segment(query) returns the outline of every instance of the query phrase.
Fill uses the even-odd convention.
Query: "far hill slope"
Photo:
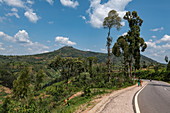
[[[31,63],[35,62],[33,63],[40,62],[45,62],[52,59],[56,56],[67,57],[97,57],[99,62],[105,62],[107,58],[107,54],[105,53],[94,52],[88,51],[84,51],[76,49],[70,46],[66,46],[64,47],[63,47],[59,49],[52,52],[45,53],[33,55],[17,56],[4,56],[0,55],[0,62],[18,61],[33,62]],[[158,62],[149,58],[145,56],[141,55],[141,62],[145,61],[147,65],[148,64],[157,64]],[[114,64],[119,64],[121,62],[121,58],[119,57],[120,58],[113,56],[112,57]]]

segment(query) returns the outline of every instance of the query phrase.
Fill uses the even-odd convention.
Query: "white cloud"
[[[79,16],[84,20],[86,20],[86,17],[81,15]]]
[[[27,32],[24,30],[19,30],[18,33],[15,34],[14,38],[15,38],[17,42],[22,43],[31,43],[30,39],[29,41],[29,36]]]
[[[165,42],[170,42],[170,35],[167,35],[167,34],[162,37],[164,38],[161,38],[158,42],[158,43]]]
[[[158,48],[158,47],[155,42],[148,41],[147,43],[146,41],[147,46],[150,47],[154,48]]]
[[[100,51],[106,53],[108,51],[106,49],[102,48],[101,47]]]
[[[164,28],[162,27],[153,29],[149,30],[151,31],[155,31],[153,32],[160,31],[164,30]]]
[[[6,48],[2,49],[2,43],[0,43],[0,53],[7,54],[33,54],[41,53],[46,51],[46,53],[49,49],[49,47],[38,42],[32,42],[30,39],[29,35],[26,30],[20,30],[13,36],[8,35],[3,32],[0,32],[0,38],[2,38],[2,39],[7,41],[12,42],[13,45],[8,46],[7,49]],[[9,51],[2,52],[2,50],[6,50],[4,49],[8,50]],[[28,51],[29,49],[29,53]]]
[[[8,35],[3,32],[0,31],[0,38],[4,38],[2,39],[5,40],[15,42],[16,41],[14,37]]]
[[[7,13],[6,16],[15,16],[16,18],[20,18],[20,16],[15,12],[11,13]]]
[[[151,38],[150,40],[146,42],[148,47],[147,48],[145,54],[150,57],[155,59],[161,62],[164,62],[164,58],[166,55],[170,55],[170,36],[168,35],[164,35],[161,39],[153,41]]]
[[[53,5],[54,1],[55,0],[45,0],[51,5]]]
[[[35,23],[41,18],[39,17],[38,17],[36,13],[33,12],[33,9],[28,9],[24,14],[29,20],[30,22]]]
[[[18,12],[18,9],[14,8],[12,8],[11,11],[14,12]]]
[[[152,38],[158,38],[156,36],[152,36]]]
[[[101,0],[90,0],[90,7],[87,11],[88,15],[89,13],[90,18],[89,22],[93,27],[97,28],[101,28],[103,23],[104,18],[107,16],[109,11],[114,9],[115,10],[118,12],[119,16],[123,18],[123,17],[125,14],[126,13],[125,8],[128,3],[132,1],[133,0],[108,0],[108,2],[103,4],[101,4]],[[122,24],[124,25],[125,23],[123,22]]]
[[[17,12],[19,11],[15,8],[13,8],[11,9],[12,13],[7,13],[6,16],[15,16],[16,18],[20,18],[20,17]]]
[[[127,32],[126,32],[121,35],[123,36],[127,35]]]
[[[3,3],[9,6],[18,7],[23,9],[24,11],[25,9],[25,14],[24,12],[25,17],[27,17],[30,22],[35,23],[41,18],[36,14],[32,8],[31,8],[34,3],[34,0],[0,0],[0,3]],[[11,9],[12,13],[8,13],[4,15],[7,16],[15,16],[16,18],[20,18],[20,16],[18,14],[18,9],[14,8]],[[5,19],[2,18],[0,18],[0,22],[1,22]]]
[[[78,6],[79,6],[79,5],[78,1],[68,0],[60,0],[60,1],[62,5],[70,7],[75,8]]]
[[[27,1],[27,3],[31,5],[35,4],[34,3],[34,1],[28,0]]]
[[[21,0],[1,0],[0,2],[2,3],[6,3],[7,5],[17,7],[21,7],[21,8],[25,7],[24,4],[25,3]]]
[[[59,36],[55,38],[55,41],[60,44],[64,45],[73,46],[71,45],[76,45],[76,43],[69,40],[69,38],[65,37],[63,37]]]
[[[2,47],[3,45],[4,44],[0,42],[0,52],[2,49],[2,51],[6,49]]]
[[[23,43],[33,43],[29,40],[29,36],[28,33],[24,30],[20,30],[13,36],[11,36],[3,32],[0,32],[0,38],[3,38],[3,40],[10,41],[10,42]]]

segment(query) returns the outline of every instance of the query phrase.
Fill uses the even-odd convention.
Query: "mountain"
[[[84,51],[76,49],[71,46],[65,46],[61,48],[52,52],[45,53],[33,55],[17,56],[6,56],[0,55],[0,62],[8,62],[17,61],[22,62],[24,61],[29,63],[33,63],[46,62],[52,59],[56,56],[67,57],[97,57],[99,62],[106,62],[107,56],[107,54],[105,53],[94,52],[88,51]],[[158,64],[158,62],[152,59],[145,56],[141,55],[141,63],[143,63],[145,61],[146,64]],[[120,64],[122,58],[118,57],[112,56],[112,60],[114,63],[115,64]]]

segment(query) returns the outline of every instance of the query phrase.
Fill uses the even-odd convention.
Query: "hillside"
[[[107,54],[103,53],[87,51],[84,51],[76,49],[70,46],[67,46],[63,47],[59,49],[52,52],[45,53],[33,55],[17,56],[4,56],[0,55],[0,61],[1,63],[6,62],[11,62],[16,61],[20,62],[35,63],[35,64],[38,63],[45,63],[49,60],[53,59],[55,56],[68,57],[96,57],[98,58],[98,62],[105,62],[107,57]],[[144,60],[146,63],[147,64],[157,64],[158,62],[145,56],[141,55],[141,64]],[[112,59],[114,63],[115,64],[119,64],[121,62],[121,58],[120,58],[113,56],[112,55]]]

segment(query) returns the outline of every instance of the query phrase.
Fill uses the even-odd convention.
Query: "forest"
[[[126,35],[119,36],[116,42],[112,45],[112,39],[111,34],[112,28],[119,30],[122,25],[120,24],[122,20],[114,9],[108,13],[103,22],[103,28],[109,31],[108,32],[106,39],[107,54],[87,51],[81,51],[69,46],[66,46],[58,50],[52,52],[34,55],[16,56],[6,56],[0,55],[0,113],[52,113],[50,112],[58,113],[71,113],[76,111],[82,104],[85,108],[89,106],[93,103],[90,103],[96,96],[111,92],[119,89],[134,85],[136,84],[136,78],[148,79],[165,81],[170,83],[170,61],[166,55],[165,58],[166,65],[153,60],[140,54],[147,49],[147,45],[144,40],[140,35],[141,27],[144,21],[141,19],[136,11],[130,12],[126,12],[126,13],[123,19],[128,22],[129,30]]]

